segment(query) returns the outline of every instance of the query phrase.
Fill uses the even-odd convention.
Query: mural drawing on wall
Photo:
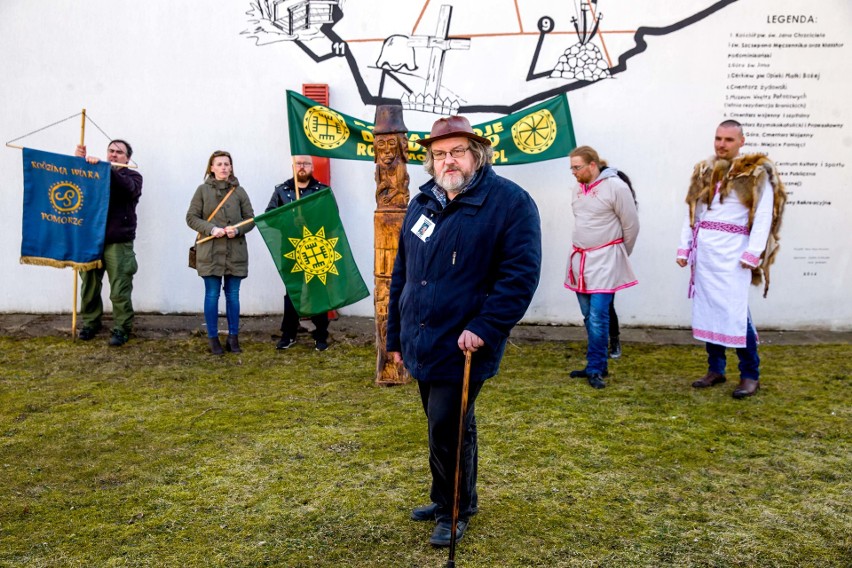
[[[507,114],[562,93],[584,88],[627,71],[627,60],[647,50],[646,37],[674,33],[710,16],[738,0],[683,0],[675,4],[661,0],[638,3],[627,0],[573,0],[569,2],[523,2],[519,0],[425,0],[403,3],[378,0],[347,3],[343,0],[252,0],[248,12],[250,27],[241,33],[261,46],[284,42],[295,44],[317,64],[335,58],[345,59],[364,105],[400,104],[406,109],[442,115],[483,112]],[[410,17],[410,29],[397,28]],[[603,4],[606,4],[607,18],[603,18]]]

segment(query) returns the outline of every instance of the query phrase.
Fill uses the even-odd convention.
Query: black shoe
[[[230,352],[237,353],[241,353],[242,351],[239,345],[238,339],[238,335],[232,335],[228,334],[226,341],[225,349]]]
[[[439,547],[446,547],[450,546],[451,536],[451,520],[443,520],[438,522],[429,540],[430,544]],[[467,520],[458,519],[456,530],[456,543],[462,539],[468,523]]]
[[[117,330],[113,330],[111,337],[109,341],[109,345],[113,347],[118,347],[124,345],[129,339],[127,334],[121,331]]]
[[[98,329],[90,327],[83,327],[80,331],[78,336],[79,340],[88,341],[94,338],[98,334]]]
[[[321,352],[327,350],[328,348],[328,344],[326,341],[322,341],[316,340],[315,345],[316,350]]]
[[[281,350],[288,349],[293,346],[297,341],[293,338],[287,338],[283,337],[276,343],[276,349]]]
[[[217,337],[209,338],[209,345],[211,354],[215,356],[220,356],[224,355],[224,351],[218,336]]]
[[[587,380],[589,385],[596,389],[601,389],[605,388],[606,384],[603,380],[602,375],[598,374],[589,374]]]
[[[580,370],[574,370],[569,373],[570,378],[588,378],[589,376],[586,369]],[[608,375],[608,370],[604,370],[599,376],[605,377],[609,376]]]
[[[609,358],[614,359],[619,359],[622,355],[622,348],[619,337],[611,337],[610,340]]]
[[[411,511],[410,519],[414,521],[432,521],[436,520],[436,514],[439,506],[435,503],[431,503],[431,504],[415,508]]]

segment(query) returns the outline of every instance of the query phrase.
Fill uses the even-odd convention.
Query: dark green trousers
[[[81,317],[84,327],[98,329],[102,326],[103,304],[101,296],[104,273],[108,275],[114,323],[113,330],[118,330],[129,336],[132,329],[134,314],[131,296],[133,276],[137,271],[138,267],[132,241],[105,245],[104,249],[103,268],[81,272],[82,286],[82,294]]]

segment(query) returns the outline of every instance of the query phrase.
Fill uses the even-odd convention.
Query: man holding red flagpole
[[[539,281],[541,260],[541,233],[538,209],[529,194],[514,183],[497,175],[490,164],[493,153],[490,140],[476,134],[465,117],[452,116],[435,121],[430,136],[417,142],[428,149],[424,165],[427,172],[433,177],[410,203],[402,227],[391,281],[387,325],[387,352],[394,361],[405,366],[418,383],[422,403],[428,422],[429,460],[432,477],[431,504],[412,510],[412,520],[438,522],[428,542],[436,546],[451,546],[456,456],[458,445],[465,352],[473,352],[467,407],[463,425],[458,522],[455,537],[461,540],[471,516],[477,512],[477,435],[474,403],[486,379],[496,375],[511,328],[525,315]]]

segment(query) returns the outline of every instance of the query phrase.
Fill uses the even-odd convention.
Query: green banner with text
[[[536,162],[565,157],[576,145],[571,116],[566,94],[562,94],[527,109],[473,126],[476,133],[490,140],[494,149],[494,165],[512,165]],[[373,161],[373,123],[343,114],[292,91],[287,91],[288,118],[291,154],[344,159]],[[428,136],[429,132],[409,131],[408,162],[423,163],[426,150],[415,141]]]

